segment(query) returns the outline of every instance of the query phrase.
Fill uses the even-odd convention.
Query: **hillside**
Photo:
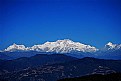
[[[113,74],[104,75],[100,75],[94,74],[96,75],[91,75],[79,77],[73,78],[69,78],[58,80],[59,81],[121,81],[121,73],[111,73]]]
[[[58,63],[47,65],[46,65],[39,67],[27,68],[20,71],[15,71],[11,73],[7,73],[0,76],[1,79],[6,79],[10,81],[16,80],[17,81],[32,81],[30,80],[35,81],[54,81],[65,78],[70,78],[83,76],[92,74],[93,73],[95,69],[99,68],[100,66],[104,67],[104,71],[108,71],[111,70],[115,72],[121,72],[121,60],[109,60],[99,59],[86,57],[86,58],[81,59],[67,62],[62,63]],[[106,68],[110,68],[111,69],[106,69]]]

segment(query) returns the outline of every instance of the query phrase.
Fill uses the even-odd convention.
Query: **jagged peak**
[[[15,43],[13,43],[13,45],[18,45]]]
[[[112,42],[108,42],[105,46],[105,48],[109,50],[113,49],[117,49],[116,50],[121,48],[121,44],[113,44]]]
[[[106,45],[112,46],[114,44],[112,42],[108,42]]]
[[[4,50],[6,51],[10,51],[13,52],[11,51],[22,50],[26,50],[26,47],[23,45],[18,45],[15,43],[13,43],[13,44],[9,46],[9,47]]]
[[[73,42],[72,40],[68,39],[64,39],[62,40],[58,40],[54,42],[48,42],[48,41],[43,44],[37,45],[35,45],[31,47],[26,47],[23,45],[18,45],[14,43],[14,44],[10,46],[6,49],[4,50],[6,51],[21,50],[30,51],[31,50],[35,51],[50,52],[65,53],[69,53],[73,51],[74,53],[74,51],[83,52],[94,52],[98,50],[98,49],[92,46],[84,44],[77,42]]]
[[[74,42],[72,40],[68,39],[64,39],[62,40],[58,40],[56,41],[57,43],[62,42],[68,42],[69,43],[70,42]]]

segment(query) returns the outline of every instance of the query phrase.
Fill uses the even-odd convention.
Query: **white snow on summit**
[[[49,52],[64,53],[79,52],[97,52],[95,51],[99,50],[94,47],[89,45],[87,45],[77,42],[72,42],[74,41],[67,39],[63,39],[65,40],[58,40],[54,42],[47,42],[43,44],[39,45],[35,45],[31,47],[26,47],[23,45],[18,45],[14,44],[10,46],[6,49],[4,50],[7,51],[16,51],[20,50],[21,51],[36,51],[45,52]]]
[[[4,50],[5,51],[13,52],[14,51],[34,51],[43,52],[47,52],[62,53],[66,53],[81,52],[94,52],[98,51],[98,49],[92,46],[84,44],[77,42],[72,42],[74,41],[67,39],[63,39],[65,40],[58,40],[54,42],[45,42],[44,44],[36,45],[35,45],[31,47],[26,47],[23,45],[18,45],[14,43],[14,44],[9,46],[9,47]],[[105,52],[107,50],[116,50],[121,49],[121,44],[114,44],[110,42],[106,44],[104,48]]]
[[[106,44],[105,47],[107,50],[115,49],[116,50],[121,48],[121,44],[114,44],[110,42]]]
[[[4,50],[7,51],[11,51],[9,52],[18,51],[22,51],[26,50],[26,49],[24,45],[18,45],[14,43],[14,44],[10,46],[6,49]]]
[[[96,48],[89,45],[85,45],[81,43],[77,42],[74,42],[68,39],[63,39],[65,40],[58,40],[55,42],[47,42],[41,45],[34,46],[35,49],[35,47],[41,49],[43,51],[50,52],[63,53],[69,53],[74,51],[87,52],[94,52],[98,50]]]

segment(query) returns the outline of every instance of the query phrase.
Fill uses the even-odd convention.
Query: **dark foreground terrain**
[[[121,81],[121,73],[111,73],[113,74],[101,75],[97,74],[84,76],[75,78],[67,78],[59,80],[57,81]]]
[[[111,73],[114,73],[121,72],[121,60],[109,60],[99,59],[88,57],[87,57],[80,59],[73,58],[69,56],[63,55],[37,55],[29,58],[20,58],[13,60],[0,60],[0,81],[4,80],[7,81],[55,81],[66,78],[71,78],[84,76],[86,75],[90,75],[95,77],[96,76],[97,78],[92,79],[92,81],[103,81],[103,78],[101,77],[104,77],[104,81],[117,81],[115,80],[112,79],[114,78],[118,79],[119,76],[120,78],[120,74],[113,74]],[[85,76],[87,77],[87,80],[86,79],[83,81],[91,81],[91,79],[88,79],[89,76]],[[98,78],[98,76],[100,80],[97,80]],[[68,80],[66,81],[70,81],[72,80]],[[113,75],[109,75],[108,75],[109,74],[111,74]],[[106,76],[101,76],[104,75],[106,75]],[[121,80],[117,80],[118,81],[121,81]],[[105,78],[107,76],[107,77],[105,80]],[[108,80],[107,80],[108,78],[110,79]],[[100,73],[101,75],[99,75]],[[111,76],[111,79],[110,77]]]

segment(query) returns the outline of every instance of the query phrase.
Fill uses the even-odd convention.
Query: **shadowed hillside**
[[[0,78],[3,79],[11,81],[55,81],[60,79],[69,78],[79,77],[87,75],[98,74],[104,74],[104,75],[112,73],[121,72],[121,60],[108,60],[92,58],[87,57],[82,59],[66,62],[64,62],[47,65],[42,66],[30,67],[19,71],[9,72],[8,72],[5,70],[2,71],[3,74],[1,74]],[[59,60],[63,61],[62,60],[56,57],[56,58],[59,62]],[[65,60],[67,59],[66,57]],[[101,71],[103,72],[100,72]],[[7,73],[4,73],[5,72]]]
[[[81,77],[73,78],[67,78],[59,80],[57,81],[121,81],[121,73],[112,73],[114,74],[101,75],[98,74],[85,76]]]

